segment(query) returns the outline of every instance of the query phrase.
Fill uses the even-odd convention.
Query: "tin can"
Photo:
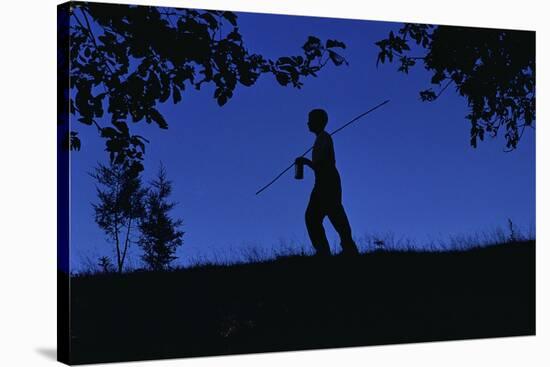
[[[295,179],[300,180],[304,178],[304,166],[303,164],[295,163]]]

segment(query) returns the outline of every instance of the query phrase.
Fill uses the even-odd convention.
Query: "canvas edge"
[[[67,364],[71,362],[70,329],[70,266],[69,262],[70,250],[70,179],[69,175],[70,169],[70,150],[65,145],[70,129],[70,121],[68,100],[65,96],[69,89],[69,56],[68,52],[70,32],[69,19],[71,1],[57,5],[57,134],[57,270],[57,361]]]

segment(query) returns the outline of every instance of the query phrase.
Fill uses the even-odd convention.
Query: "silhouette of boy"
[[[315,109],[310,111],[307,125],[310,131],[316,135],[312,153],[312,161],[304,157],[297,157],[294,163],[305,165],[311,168],[315,174],[315,182],[305,215],[306,224],[309,236],[318,256],[330,256],[330,248],[323,225],[323,219],[327,215],[340,238],[343,254],[350,255],[358,255],[358,250],[352,238],[351,228],[342,203],[342,193],[340,176],[335,164],[335,156],[332,137],[324,130],[328,122],[328,114],[322,109]]]

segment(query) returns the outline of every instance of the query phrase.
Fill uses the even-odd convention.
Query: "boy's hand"
[[[304,157],[299,157],[295,159],[295,164],[305,165],[310,166],[311,162],[308,158]]]

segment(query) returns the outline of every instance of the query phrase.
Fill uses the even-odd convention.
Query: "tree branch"
[[[453,81],[451,78],[446,85],[442,88],[436,96],[436,99],[439,98],[439,97],[448,87]]]
[[[129,243],[130,231],[131,229],[132,219],[130,216],[128,223],[127,231],[126,236],[123,252],[122,257],[122,263],[124,262],[126,255]]]
[[[93,42],[96,49],[97,50],[99,49],[95,37],[91,28],[90,23],[85,11],[81,8],[80,7],[81,12],[83,15],[87,26],[87,30],[92,41]],[[114,73],[110,67],[106,59],[102,53],[102,57],[105,63],[105,65],[109,70],[109,71],[113,77]]]

